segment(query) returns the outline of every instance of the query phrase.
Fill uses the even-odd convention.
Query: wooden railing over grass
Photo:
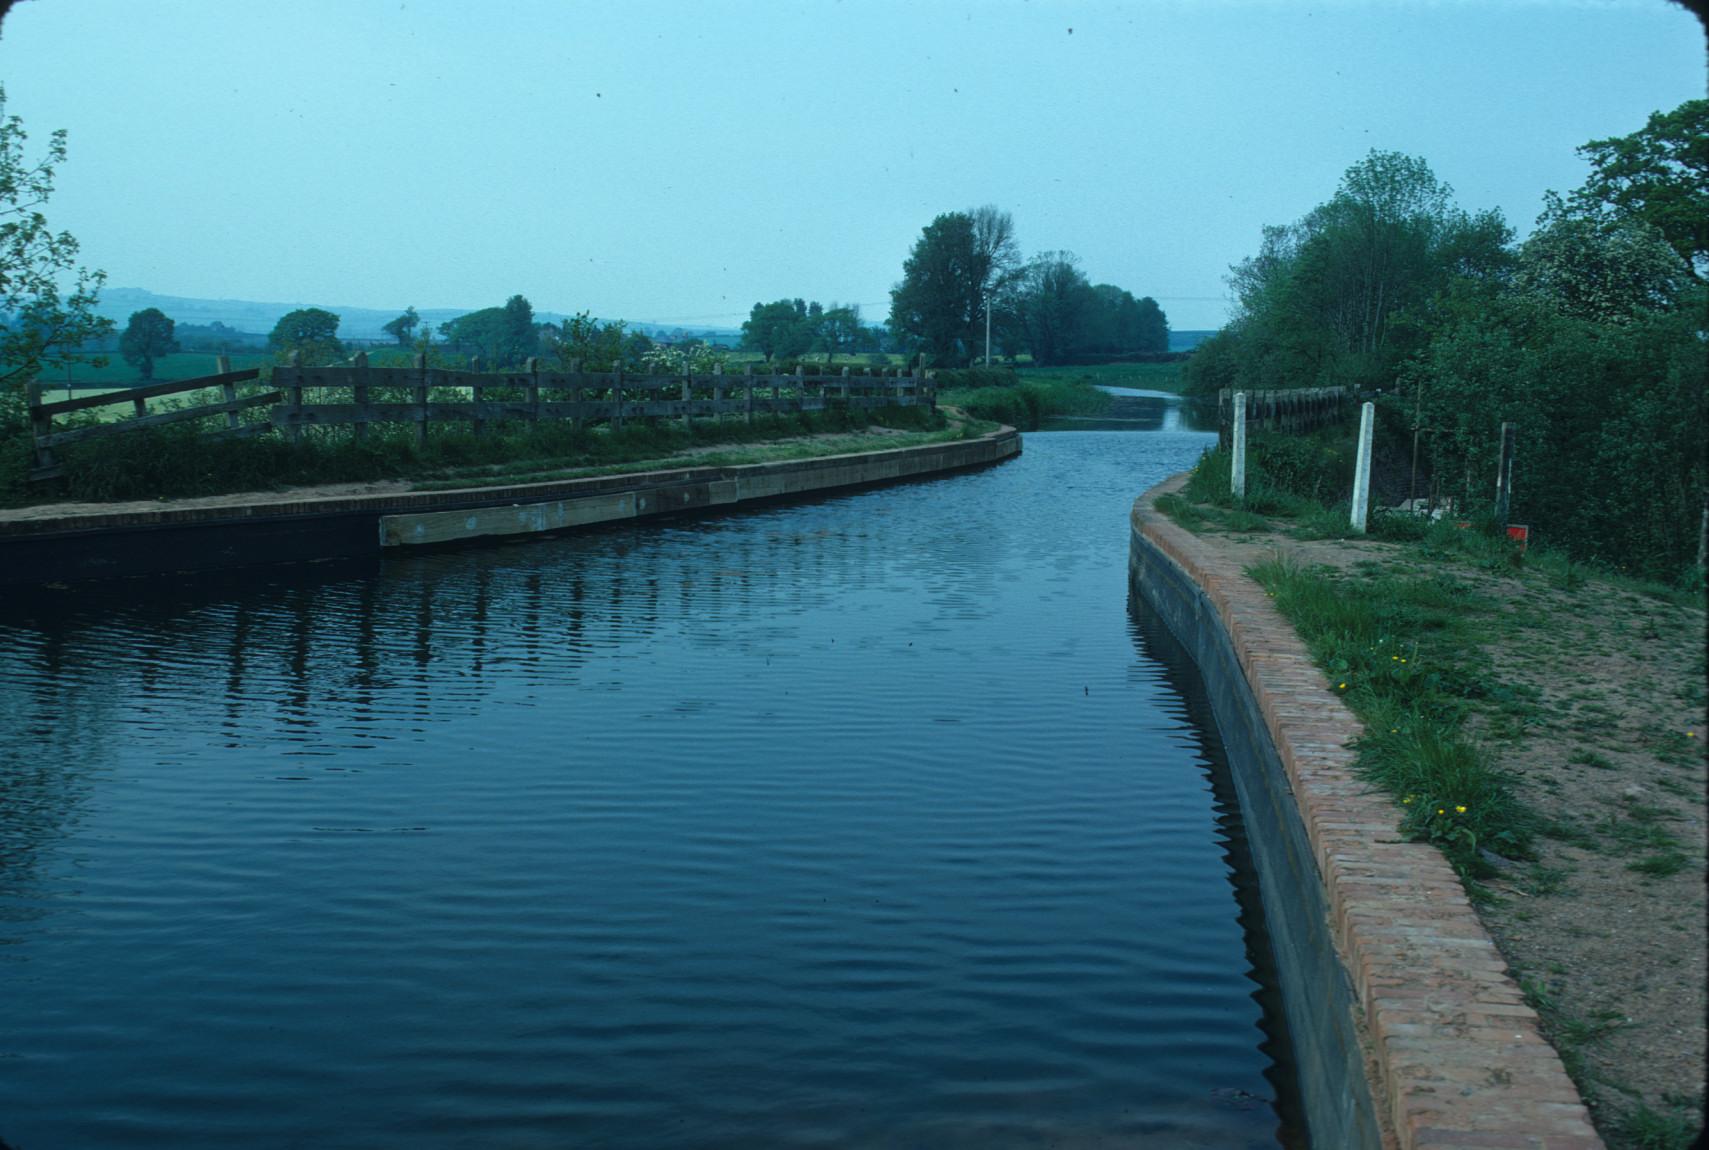
[[[542,371],[532,358],[521,372],[488,373],[430,368],[419,354],[413,367],[370,367],[363,352],[349,365],[310,368],[296,363],[272,369],[271,391],[239,399],[234,385],[260,377],[258,369],[230,373],[222,356],[219,374],[42,404],[42,384],[30,384],[29,408],[38,460],[31,479],[48,479],[63,473],[51,450],[57,445],[225,413],[226,427],[206,432],[210,436],[251,436],[279,430],[293,442],[301,440],[304,427],[350,427],[355,438],[364,440],[373,424],[413,425],[416,444],[425,444],[430,423],[461,423],[480,436],[504,421],[572,420],[579,427],[603,423],[618,429],[628,420],[680,419],[685,427],[694,419],[783,415],[843,408],[936,405],[936,385],[925,370],[843,368],[838,374],[756,373],[751,365],[738,375],[721,371],[664,375],[634,375],[624,372]],[[134,418],[54,432],[53,416],[120,403],[134,403]],[[149,414],[147,399],[210,388],[224,389],[224,401]],[[266,421],[240,423],[238,411],[271,404]]]
[[[522,372],[486,373],[429,368],[422,357],[410,368],[373,368],[359,354],[353,366],[306,368],[293,365],[274,369],[272,382],[285,398],[271,413],[271,422],[295,441],[304,426],[350,425],[361,439],[372,424],[413,424],[418,444],[424,441],[429,423],[461,422],[480,435],[500,421],[574,420],[579,427],[602,423],[618,428],[631,419],[680,419],[686,427],[695,417],[720,419],[737,414],[751,422],[755,413],[776,415],[844,408],[935,405],[935,388],[924,372],[903,373],[898,369],[854,375],[847,367],[839,374],[756,374],[750,365],[741,375],[712,372],[642,376],[623,372],[543,371],[532,357]],[[327,391],[339,393],[336,401],[328,402]]]
[[[1341,421],[1353,410],[1353,396],[1343,388],[1305,388],[1295,389],[1247,391],[1245,420],[1248,431],[1262,430],[1309,431]],[[1230,445],[1233,417],[1233,392],[1227,388],[1217,392],[1219,442],[1224,448]]]
[[[225,414],[225,427],[204,433],[219,438],[247,437],[270,430],[268,423],[240,423],[238,411],[277,402],[282,394],[276,390],[239,398],[236,392],[237,384],[259,379],[260,369],[229,371],[229,361],[223,356],[216,362],[219,370],[215,375],[148,385],[48,403],[42,403],[43,384],[35,381],[28,385],[28,406],[37,463],[28,476],[32,481],[58,477],[64,471],[52,449],[64,444],[127,433],[134,430]],[[54,432],[54,416],[126,403],[133,405],[132,418]],[[223,401],[149,412],[148,400],[218,387],[223,392]]]

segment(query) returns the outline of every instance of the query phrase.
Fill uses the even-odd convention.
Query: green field
[[[1018,371],[1023,380],[1076,382],[1180,394],[1184,390],[1183,361],[1162,363],[1131,363],[1041,368],[1023,367]]]
[[[46,394],[52,394],[55,385],[69,378],[78,383],[97,383],[119,388],[139,386],[146,382],[137,370],[115,353],[107,356],[105,365],[98,366],[88,357],[70,367],[46,370],[38,377]],[[216,355],[212,353],[178,352],[155,360],[153,382],[167,382],[211,375],[216,372]],[[272,365],[272,357],[264,353],[233,353],[229,357],[233,371]],[[53,398],[64,398],[63,393]]]

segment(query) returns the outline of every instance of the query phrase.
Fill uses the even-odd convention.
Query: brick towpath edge
[[[1355,752],[1346,746],[1363,732],[1360,724],[1312,662],[1305,645],[1236,558],[1218,552],[1155,510],[1156,497],[1180,490],[1187,477],[1180,474],[1144,493],[1132,507],[1132,527],[1204,591],[1226,630],[1285,770],[1319,870],[1332,920],[1331,931],[1363,1012],[1374,1096],[1402,1150],[1603,1150],[1586,1108],[1471,904],[1453,868],[1434,846],[1402,838],[1391,799],[1369,788],[1354,772]]]

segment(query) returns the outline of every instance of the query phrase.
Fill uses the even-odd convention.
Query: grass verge
[[[1494,684],[1477,647],[1477,617],[1488,608],[1452,578],[1387,576],[1352,580],[1323,571],[1304,571],[1280,561],[1268,561],[1248,569],[1306,643],[1315,661],[1331,676],[1332,686],[1365,725],[1367,733],[1357,744],[1359,772],[1392,795],[1403,810],[1402,827],[1410,836],[1435,843],[1468,881],[1494,873],[1488,853],[1509,859],[1530,857],[1536,818],[1517,798],[1508,779],[1464,730],[1468,702],[1512,689]]]
[[[833,410],[790,417],[756,417],[755,422],[702,420],[685,429],[679,422],[631,423],[619,430],[602,426],[582,429],[565,422],[498,424],[480,437],[463,425],[431,426],[425,445],[416,445],[412,427],[373,426],[365,439],[355,440],[346,428],[308,429],[298,444],[273,434],[238,441],[203,436],[195,421],[142,430],[104,440],[69,445],[62,451],[67,477],[45,484],[26,483],[27,449],[0,453],[0,506],[68,500],[106,501],[204,496],[331,483],[413,479],[424,488],[519,482],[680,464],[680,456],[691,451],[708,463],[804,457],[954,439],[982,433],[985,425],[924,407],[900,407],[869,410]],[[704,455],[711,447],[728,447],[731,455]],[[872,428],[885,429],[883,436],[866,434]]]

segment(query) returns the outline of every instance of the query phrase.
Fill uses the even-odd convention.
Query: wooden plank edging
[[[1237,562],[1214,553],[1155,509],[1155,499],[1185,486],[1181,474],[1145,492],[1132,506],[1131,526],[1206,594],[1229,638],[1284,768],[1317,863],[1332,921],[1329,927],[1355,991],[1372,1044],[1372,1088],[1402,1150],[1604,1150],[1587,1109],[1471,904],[1442,852],[1426,843],[1403,840],[1392,803],[1356,776],[1351,744],[1363,728],[1312,661],[1304,643]]]

